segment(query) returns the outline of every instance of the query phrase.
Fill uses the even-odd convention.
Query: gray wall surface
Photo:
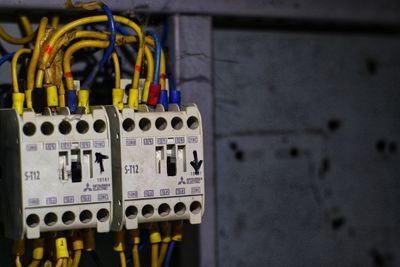
[[[398,147],[400,132],[400,71],[399,36],[298,32],[251,31],[228,29],[218,29],[213,32],[214,62],[217,201],[218,266],[400,266],[400,214],[398,209],[400,201],[400,161]]]

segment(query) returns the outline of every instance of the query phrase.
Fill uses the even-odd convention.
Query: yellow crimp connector
[[[139,89],[135,89],[133,88],[129,90],[128,105],[135,110],[138,110],[139,106]]]
[[[65,88],[63,83],[61,83],[60,86],[58,93],[59,102],[59,106],[61,107],[65,107]]]
[[[88,114],[89,110],[89,90],[79,90],[78,93],[78,106],[85,107],[85,110]]]
[[[150,243],[152,244],[156,243],[160,243],[162,239],[161,240],[161,236],[158,225],[157,223],[151,223],[150,226]]]
[[[69,258],[69,254],[67,244],[67,239],[64,237],[60,237],[55,240],[56,249],[56,257],[57,259],[64,258]]]
[[[32,109],[32,91],[34,90],[25,90],[25,92],[26,104],[28,109]]]
[[[95,236],[94,231],[93,229],[89,229],[85,232],[84,237],[84,247],[86,251],[94,251],[95,249]]]
[[[74,251],[79,250],[83,250],[84,248],[84,244],[82,236],[80,231],[74,231],[72,239],[72,247]]]
[[[116,232],[115,235],[114,247],[114,251],[119,252],[124,252],[125,250],[125,232],[123,229],[122,231]]]
[[[161,223],[162,241],[164,243],[169,243],[171,240],[172,227],[170,222],[163,222]]]
[[[13,93],[12,96],[13,106],[12,106],[18,113],[20,116],[23,112],[23,108],[24,104],[25,94],[23,93]]]
[[[14,240],[13,243],[12,249],[13,255],[17,256],[21,256],[25,254],[25,240]]]
[[[54,86],[49,86],[46,88],[47,98],[47,105],[50,107],[58,107],[58,96],[57,87],[53,85]]]
[[[142,97],[142,101],[143,103],[147,103],[148,98],[149,94],[149,90],[151,82],[152,81],[148,81],[146,80],[144,84]]]
[[[40,239],[35,239],[33,243],[33,248],[32,259],[40,261],[42,258],[43,260],[44,250],[44,239],[42,238],[38,238]]]
[[[124,90],[119,88],[114,88],[112,91],[112,93],[113,105],[117,107],[120,111],[122,110],[124,105],[123,100],[124,94]]]
[[[130,244],[140,244],[140,233],[139,229],[133,229],[128,232],[129,240]]]
[[[65,107],[65,95],[59,95],[59,106],[61,107]]]
[[[178,221],[173,223],[172,240],[177,242],[182,241],[183,235],[183,221]]]

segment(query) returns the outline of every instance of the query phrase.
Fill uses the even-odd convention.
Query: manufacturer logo
[[[183,177],[181,177],[179,183],[178,181],[178,185],[185,184],[187,183],[185,182]]]
[[[86,186],[83,191],[85,192],[90,191],[92,191],[92,189],[89,184],[88,182],[86,185]]]

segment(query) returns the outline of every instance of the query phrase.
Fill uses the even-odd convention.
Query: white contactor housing
[[[6,189],[1,196],[1,202],[6,236],[13,239],[31,238],[38,238],[42,232],[89,228],[97,228],[97,232],[108,232],[110,228],[112,215],[112,179],[110,129],[107,114],[103,107],[93,107],[90,114],[81,115],[77,114],[71,115],[67,108],[59,108],[56,116],[48,110],[46,115],[38,115],[33,112],[24,112],[22,116],[18,115],[14,109],[0,110],[0,121],[1,181],[1,187]]]
[[[124,226],[128,229],[136,229],[140,223],[181,220],[188,220],[193,224],[200,224],[204,208],[204,177],[202,124],[200,114],[195,104],[185,106],[181,109],[176,105],[170,105],[167,113],[160,104],[153,111],[143,104],[137,112],[127,107],[120,112],[114,107],[106,107],[110,121],[113,151],[112,149],[114,193],[114,215],[112,225],[112,230],[118,231]]]

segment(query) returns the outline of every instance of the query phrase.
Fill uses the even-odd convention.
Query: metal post
[[[178,89],[182,90],[182,102],[195,102],[198,106],[202,115],[205,154],[204,158],[205,164],[205,183],[206,197],[205,212],[202,223],[200,227],[200,267],[211,267],[216,266],[216,260],[215,205],[215,182],[214,169],[213,120],[213,96],[212,73],[212,20],[210,16],[198,16],[174,15],[171,19],[174,40],[172,40],[172,56],[174,63],[174,71]]]

